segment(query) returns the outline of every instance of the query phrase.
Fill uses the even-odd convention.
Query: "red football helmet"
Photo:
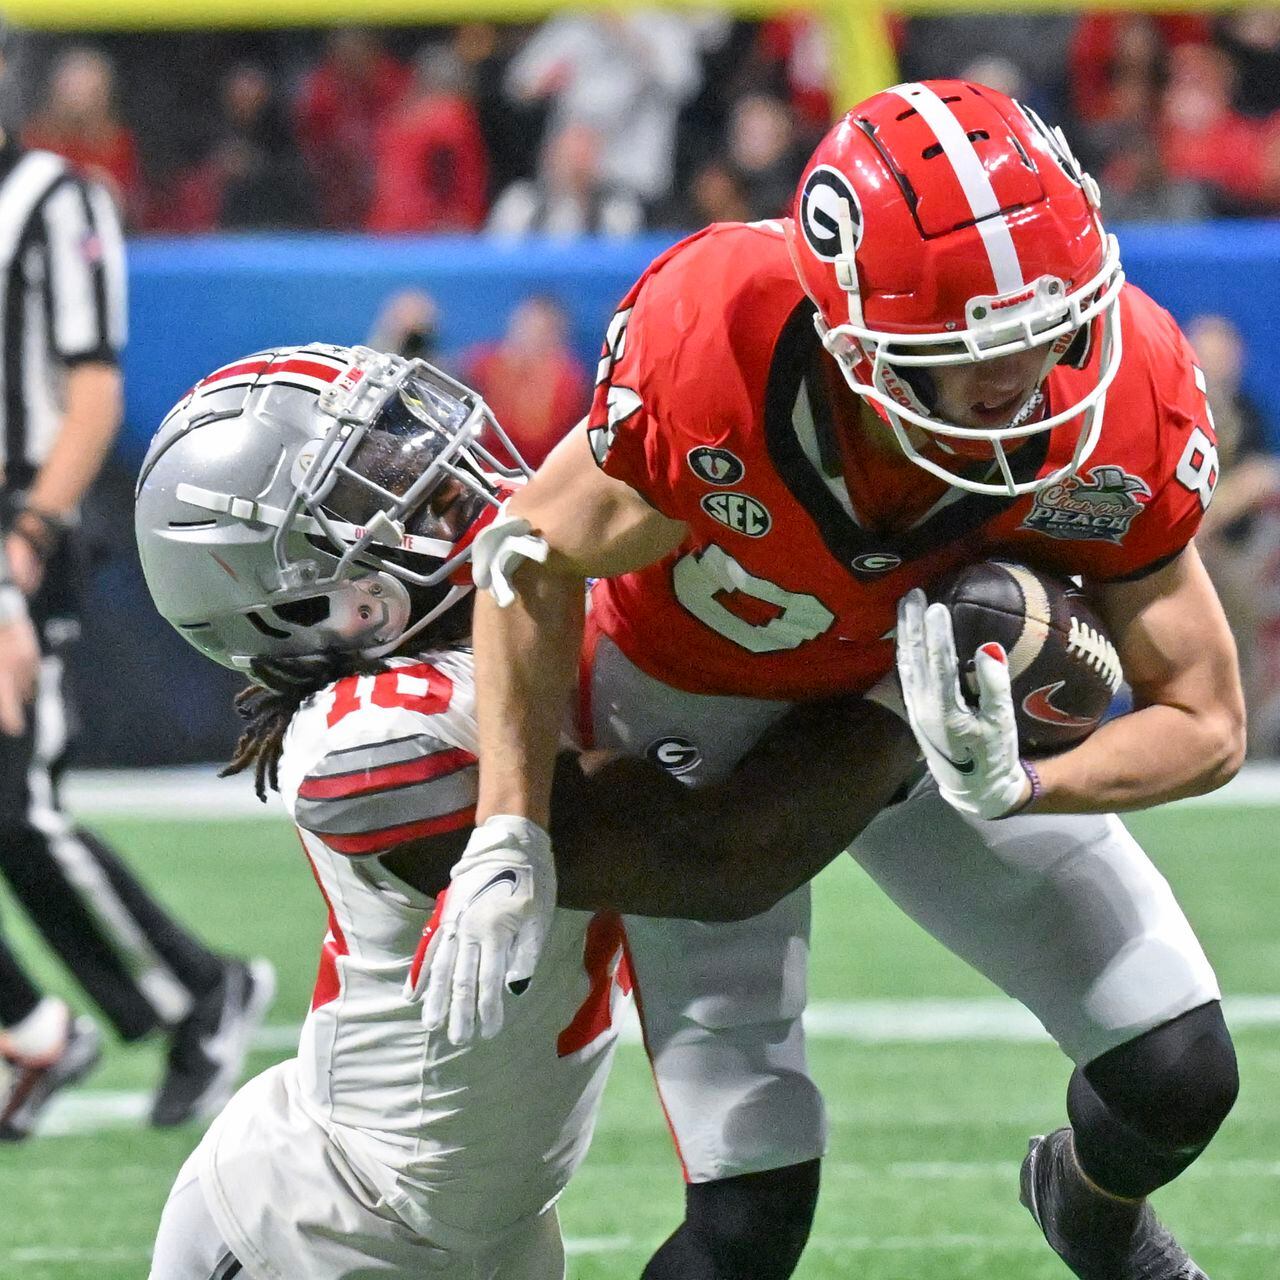
[[[1034,112],[995,90],[958,80],[903,84],[876,94],[849,112],[820,143],[801,179],[787,241],[802,285],[817,308],[816,328],[850,384],[887,421],[908,458],[953,485],[982,494],[1017,495],[1060,480],[1082,467],[1100,436],[1106,391],[1120,367],[1121,343],[1118,302],[1123,279],[1116,242],[1100,225],[1098,185],[1077,164],[1060,130],[1048,128]],[[989,360],[1043,347],[1044,361],[1036,390],[1005,425],[992,428],[965,426],[937,415],[928,368]],[[1079,417],[1079,434],[1070,462],[1038,480],[1015,481],[1003,443],[1043,433]],[[1045,415],[1044,381],[1059,360],[1096,372],[1085,395]],[[994,468],[984,479],[971,479],[920,453],[903,424],[923,428],[937,447],[963,463],[983,441]]]

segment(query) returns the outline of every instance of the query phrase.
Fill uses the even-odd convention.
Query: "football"
[[[966,694],[975,697],[973,658],[982,643],[998,642],[1008,656],[1021,753],[1030,756],[1052,754],[1080,742],[1096,729],[1123,681],[1120,659],[1102,623],[1080,589],[1067,580],[1015,562],[992,560],[971,565],[943,579],[930,594],[931,600],[944,603],[950,611]]]

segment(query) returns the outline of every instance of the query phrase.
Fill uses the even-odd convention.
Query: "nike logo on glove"
[[[490,890],[501,885],[506,884],[511,885],[513,892],[518,883],[518,878],[515,871],[509,868],[496,874],[474,893],[467,905],[472,905],[482,896]]]
[[[974,772],[976,765],[974,758],[971,754],[963,761],[954,759],[938,746],[931,738],[926,738],[930,746],[941,758],[945,760],[959,773],[966,776]]]

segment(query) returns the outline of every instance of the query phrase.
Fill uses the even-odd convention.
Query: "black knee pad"
[[[1068,1091],[1068,1111],[1075,1133],[1075,1147],[1084,1171],[1100,1186],[1118,1196],[1142,1197],[1176,1177],[1201,1153],[1228,1114],[1238,1094],[1239,1080],[1234,1048],[1218,1002],[1214,1001],[1192,1010],[1100,1056],[1073,1074]]]
[[[641,1280],[759,1280],[787,1280],[793,1274],[808,1238],[818,1197],[820,1161],[814,1160],[779,1169],[690,1185],[686,1189],[686,1220],[652,1259]]]

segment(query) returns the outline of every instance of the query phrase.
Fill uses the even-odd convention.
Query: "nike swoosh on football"
[[[1052,704],[1051,698],[1064,686],[1065,682],[1061,680],[1040,687],[1027,694],[1022,701],[1022,708],[1026,714],[1037,720],[1054,725],[1069,727],[1087,727],[1093,724],[1094,718],[1079,716],[1061,709]]]
[[[475,892],[467,905],[474,904],[479,898],[491,889],[503,884],[511,884],[513,892],[518,883],[518,878],[515,871],[509,868],[494,875],[488,882]]]

